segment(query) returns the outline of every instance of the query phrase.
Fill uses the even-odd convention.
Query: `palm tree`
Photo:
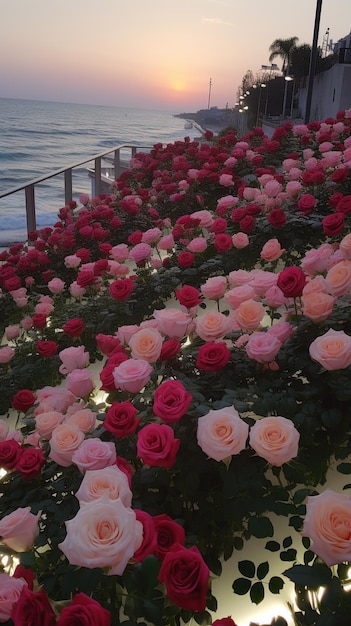
[[[288,67],[290,63],[290,56],[292,51],[296,46],[297,41],[298,43],[298,37],[295,36],[288,39],[277,39],[273,41],[269,48],[271,53],[269,57],[269,61],[272,62],[277,57],[281,57],[283,61],[282,72],[285,73],[285,71]]]

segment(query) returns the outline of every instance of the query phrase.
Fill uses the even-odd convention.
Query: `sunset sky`
[[[298,36],[299,44],[312,43],[316,0],[34,0],[0,0],[0,97],[34,99],[166,110],[176,113],[207,108],[210,77],[212,81],[210,105],[221,107],[234,106],[238,87],[244,74],[250,69],[256,74],[263,64],[268,64],[269,47],[274,39]],[[318,44],[322,46],[324,34],[329,26],[331,40],[336,41],[349,33],[351,26],[351,0],[323,0]]]

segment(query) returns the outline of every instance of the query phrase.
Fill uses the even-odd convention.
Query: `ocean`
[[[188,136],[192,138],[200,136],[197,128],[185,129],[184,120],[175,117],[169,112],[95,105],[87,105],[41,101],[0,98],[0,194],[27,182],[93,156],[117,145],[125,143],[141,146],[174,142]],[[0,245],[9,242],[26,240],[25,197],[24,190],[13,195],[0,199]],[[57,212],[64,204],[63,175],[39,184],[35,190],[37,221],[38,228],[51,225],[57,221]],[[86,167],[82,166],[73,172],[73,194],[76,201],[80,193],[91,193],[91,184]]]

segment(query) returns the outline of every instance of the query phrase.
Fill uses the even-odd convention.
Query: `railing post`
[[[27,233],[31,232],[36,230],[36,220],[35,205],[35,201],[34,184],[26,186],[25,191],[26,214],[27,228]]]
[[[65,194],[65,203],[67,206],[72,199],[73,194],[72,187],[72,169],[70,168],[66,170],[65,170],[64,174]]]
[[[95,159],[95,193],[96,195],[100,195],[102,191],[101,192],[102,187],[101,174],[101,157],[100,159],[99,157]]]
[[[119,148],[114,151],[114,177],[116,181],[120,173],[120,150]]]

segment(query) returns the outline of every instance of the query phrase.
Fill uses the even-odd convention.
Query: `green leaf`
[[[283,572],[283,575],[290,579],[290,580],[296,584],[306,586],[312,589],[316,589],[321,586],[328,584],[332,577],[331,570],[325,565],[316,564],[312,566],[302,565],[296,565]]]
[[[286,561],[294,561],[296,558],[296,553],[297,553],[296,549],[287,549],[289,550],[283,551],[280,554],[280,559],[285,562]]]
[[[252,584],[250,580],[246,578],[239,578],[235,580],[234,581],[232,587],[233,590],[235,594],[240,595],[245,595],[250,589]]]
[[[292,544],[292,540],[291,536],[287,537],[283,540],[283,546],[285,549],[291,546]]]
[[[271,540],[273,541],[268,541],[265,546],[265,549],[269,550],[271,552],[276,552],[280,550],[280,545],[278,542]]]
[[[248,526],[249,532],[254,536],[258,538],[273,537],[274,533],[274,529],[272,523],[268,517],[252,517],[249,519]]]
[[[243,560],[238,562],[238,568],[240,572],[242,575],[247,577],[248,578],[253,578],[255,575],[256,570],[255,565],[252,561],[247,560]]]
[[[257,582],[252,585],[252,586],[250,590],[250,597],[252,602],[257,605],[263,601],[264,597],[264,588],[262,582]]]
[[[284,586],[284,582],[281,578],[277,576],[274,576],[270,579],[269,584],[269,588],[270,592],[277,595]]]
[[[260,563],[257,569],[257,576],[259,580],[262,580],[267,574],[269,570],[269,565],[268,561],[267,561]]]
[[[206,626],[212,623],[212,618],[209,612],[205,611],[203,612],[194,614],[194,618],[195,622],[201,626],[203,625]]]
[[[351,463],[343,462],[345,463],[340,463],[337,467],[337,471],[342,474],[351,474]]]

